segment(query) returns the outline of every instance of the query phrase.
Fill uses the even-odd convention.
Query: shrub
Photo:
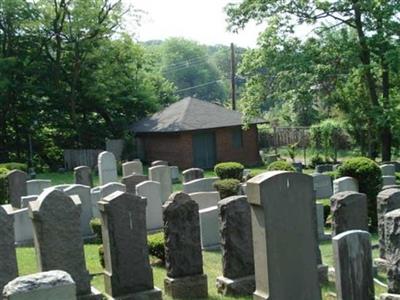
[[[214,171],[220,179],[233,179],[242,180],[244,167],[242,164],[235,162],[223,162],[225,163],[220,163],[216,165],[215,164]]]
[[[294,172],[296,171],[294,167],[289,163],[285,161],[277,161],[272,163],[267,167],[267,171],[279,171],[277,170],[286,171]]]
[[[148,235],[148,244],[149,254],[157,258],[161,261],[164,266],[165,262],[165,252],[164,239],[164,235],[163,231],[158,233]]]
[[[240,181],[236,179],[222,179],[214,182],[213,186],[220,194],[221,199],[232,196],[237,195],[239,192],[240,185]]]
[[[359,186],[359,191],[366,194],[368,199],[368,212],[371,223],[371,227],[375,230],[377,226],[376,198],[381,188],[382,180],[382,176],[381,171],[377,163],[368,158],[364,157],[355,157],[357,158],[352,158],[344,162],[338,169],[338,173],[339,177],[348,176],[355,178],[358,182]]]
[[[101,221],[99,218],[95,218],[90,221],[90,225],[93,231],[96,236],[95,242],[98,243],[102,243],[102,232]]]
[[[338,175],[338,171],[332,171],[328,172],[324,172],[323,174],[327,175],[331,177],[332,181],[338,178],[339,178]]]
[[[318,154],[317,154],[313,156],[312,155],[311,160],[310,167],[314,168],[318,165],[323,164],[325,163],[324,159]]]
[[[27,172],[28,168],[27,164],[14,162],[7,162],[9,163],[4,163],[0,164],[0,169],[3,168],[7,169],[11,171],[12,170],[20,170],[26,172]]]
[[[101,244],[98,248],[98,251],[100,263],[104,270],[105,267],[104,252],[103,244],[102,246]]]
[[[0,167],[0,205],[8,203],[7,202],[7,197],[8,199],[7,192],[7,174],[9,171],[8,169]]]

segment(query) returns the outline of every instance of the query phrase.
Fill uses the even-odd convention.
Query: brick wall
[[[192,148],[192,132],[181,132],[183,133],[153,134],[148,134],[139,136],[143,143],[145,155],[145,160],[149,163],[156,160],[166,160],[172,165],[176,165],[182,170],[192,167],[192,161],[193,157]],[[258,133],[256,125],[252,125],[247,131],[243,131],[242,140],[243,138],[243,146],[240,148],[234,148],[233,143],[233,127],[219,128],[215,130],[216,140],[216,146],[217,162],[230,161],[236,161],[248,166],[260,164],[261,160],[259,155],[258,142]]]

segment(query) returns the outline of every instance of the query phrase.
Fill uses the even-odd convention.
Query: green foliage
[[[104,269],[105,267],[104,253],[104,249],[103,245],[100,245],[98,248],[98,252],[100,264]]]
[[[346,141],[346,135],[342,123],[338,121],[330,119],[327,119],[318,124],[311,126],[310,133],[313,146],[317,149],[322,149],[325,157],[325,160],[329,160],[331,157],[336,163],[337,159],[337,151],[347,144]]]
[[[101,221],[99,218],[95,218],[90,221],[90,225],[92,229],[92,230],[96,236],[96,238],[95,242],[98,243],[102,243],[102,230]]]
[[[8,203],[7,202],[8,197],[7,194],[7,174],[9,171],[8,169],[1,167],[0,168],[0,205]]]
[[[240,181],[236,179],[222,179],[214,182],[213,186],[220,194],[221,199],[232,196],[237,195],[238,195],[240,187]]]
[[[14,162],[9,162],[7,163],[1,163],[0,165],[0,169],[6,169],[11,171],[12,170],[20,170],[26,172],[27,172],[28,169],[27,164]],[[1,171],[0,173],[1,175]]]
[[[296,171],[294,167],[289,163],[281,160],[282,161],[277,161],[272,163],[267,167],[267,171],[278,171],[278,170],[282,171],[286,171],[295,172]]]
[[[381,188],[382,182],[382,175],[381,171],[379,167],[375,162],[368,158],[364,157],[357,157],[346,160],[338,169],[338,173],[339,177],[348,176],[355,178],[358,182],[359,187],[359,191],[366,194],[368,199],[368,212],[371,223],[372,228],[376,229],[377,225],[376,198]]]
[[[324,158],[318,154],[314,155],[313,155],[310,160],[311,161],[310,163],[310,167],[314,168],[318,165],[326,163],[325,162]]]
[[[324,172],[323,174],[330,176],[332,179],[332,181],[338,178],[339,178],[339,176],[338,171],[332,171],[328,172]]]
[[[162,232],[152,234],[148,235],[147,239],[148,243],[149,254],[157,258],[161,261],[164,266],[165,262],[165,252],[164,233]]]
[[[236,179],[240,181],[242,180],[244,167],[242,164],[235,162],[224,162],[218,164],[214,166],[214,171],[219,178],[222,179]]]

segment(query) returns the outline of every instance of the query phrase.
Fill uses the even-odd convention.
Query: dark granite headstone
[[[75,184],[85,185],[86,186],[93,187],[93,182],[92,178],[91,169],[87,166],[80,166],[75,168],[74,169],[74,174]]]
[[[184,183],[197,179],[204,178],[204,173],[203,169],[199,168],[191,168],[186,170],[185,169],[182,173],[183,177],[183,183]]]
[[[125,184],[126,188],[126,192],[133,194],[137,193],[136,192],[136,185],[140,183],[148,180],[148,177],[144,175],[134,174],[127,176],[122,178],[121,181],[122,184]]]
[[[21,208],[21,197],[23,196],[27,196],[27,183],[28,177],[27,173],[20,170],[12,170],[7,174],[8,188],[9,203],[15,208]]]

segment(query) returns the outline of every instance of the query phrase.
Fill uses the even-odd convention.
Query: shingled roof
[[[136,133],[165,132],[174,132],[198,130],[242,125],[242,115],[240,112],[231,110],[216,104],[190,97],[186,97],[161,111],[132,125],[131,130]],[[257,117],[256,119],[251,120],[250,124],[257,124],[266,123],[266,121]]]

